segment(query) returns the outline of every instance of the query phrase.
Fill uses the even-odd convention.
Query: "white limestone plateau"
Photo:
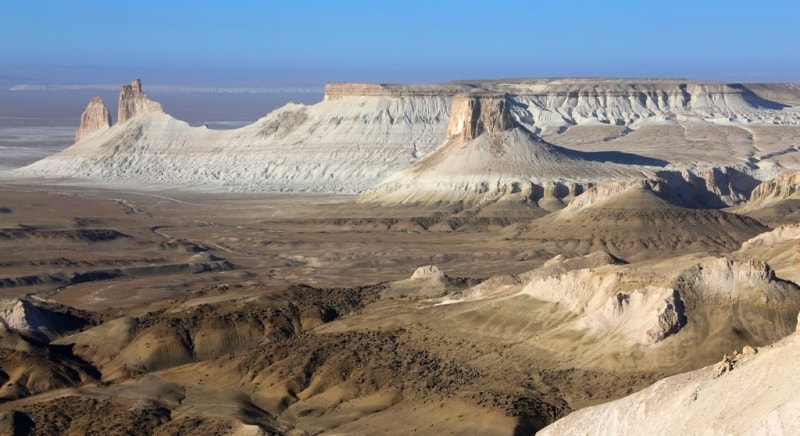
[[[634,179],[648,180],[682,204],[719,207],[745,202],[756,185],[785,171],[800,169],[800,108],[797,88],[779,84],[749,85],[654,79],[525,79],[521,80],[458,82],[435,85],[327,84],[324,101],[310,106],[289,104],[242,128],[220,131],[191,126],[164,113],[160,105],[147,99],[137,79],[121,90],[118,123],[82,138],[68,149],[13,172],[18,177],[73,178],[146,185],[157,184],[180,185],[203,190],[342,193],[361,194],[360,201],[389,204],[406,203],[519,201],[538,204],[554,199],[563,204],[595,185]]]

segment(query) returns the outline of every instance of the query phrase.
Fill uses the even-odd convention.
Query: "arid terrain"
[[[644,83],[578,79],[454,83],[438,85],[331,84],[318,105],[288,105],[243,128],[219,132],[174,120],[144,94],[138,80],[123,88],[116,117],[96,99],[84,111],[76,145],[38,162],[0,175],[0,433],[27,434],[532,434],[555,422],[550,434],[639,434],[663,432],[667,422],[684,431],[792,433],[799,428],[793,369],[800,296],[798,260],[800,193],[800,92],[795,85],[729,85],[662,80]]]

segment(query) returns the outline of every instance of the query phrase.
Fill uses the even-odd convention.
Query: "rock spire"
[[[150,100],[141,88],[141,83],[140,79],[134,79],[131,84],[122,86],[119,97],[118,116],[118,123],[122,123],[139,114],[155,112],[164,112],[160,103]]]
[[[77,142],[92,133],[98,130],[105,129],[111,126],[111,117],[109,112],[105,106],[101,97],[93,97],[82,114],[79,128],[76,133],[75,140]]]

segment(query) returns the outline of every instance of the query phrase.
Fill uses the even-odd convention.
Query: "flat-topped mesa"
[[[157,112],[164,112],[160,103],[151,100],[142,92],[140,79],[134,79],[131,84],[122,86],[119,97],[118,116],[118,123],[122,123],[139,114]]]
[[[81,120],[79,128],[76,133],[75,140],[77,142],[95,131],[111,127],[111,117],[109,112],[105,106],[101,97],[96,97],[92,98],[81,116]]]
[[[331,101],[338,100],[345,97],[363,97],[374,96],[397,97],[428,96],[446,97],[456,95],[457,93],[469,91],[474,88],[470,85],[462,84],[416,84],[412,85],[369,83],[334,82],[325,84],[324,101]]]
[[[449,140],[455,137],[465,141],[473,139],[485,133],[493,133],[511,129],[514,125],[510,112],[508,98],[506,94],[487,92],[471,93],[454,95],[446,136]]]

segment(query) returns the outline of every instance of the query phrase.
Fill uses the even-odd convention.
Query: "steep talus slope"
[[[393,175],[382,183],[361,195],[360,201],[388,204],[419,203],[442,201],[449,202],[488,203],[496,201],[537,201],[548,194],[556,196],[555,186],[551,181],[558,179],[560,186],[579,185],[577,194],[586,186],[598,180],[608,180],[625,175],[634,176],[642,171],[623,166],[592,161],[589,155],[570,151],[545,143],[520,126],[500,132],[487,133],[468,141],[457,139],[450,141],[426,159]],[[567,187],[565,195],[575,194],[574,190]]]

